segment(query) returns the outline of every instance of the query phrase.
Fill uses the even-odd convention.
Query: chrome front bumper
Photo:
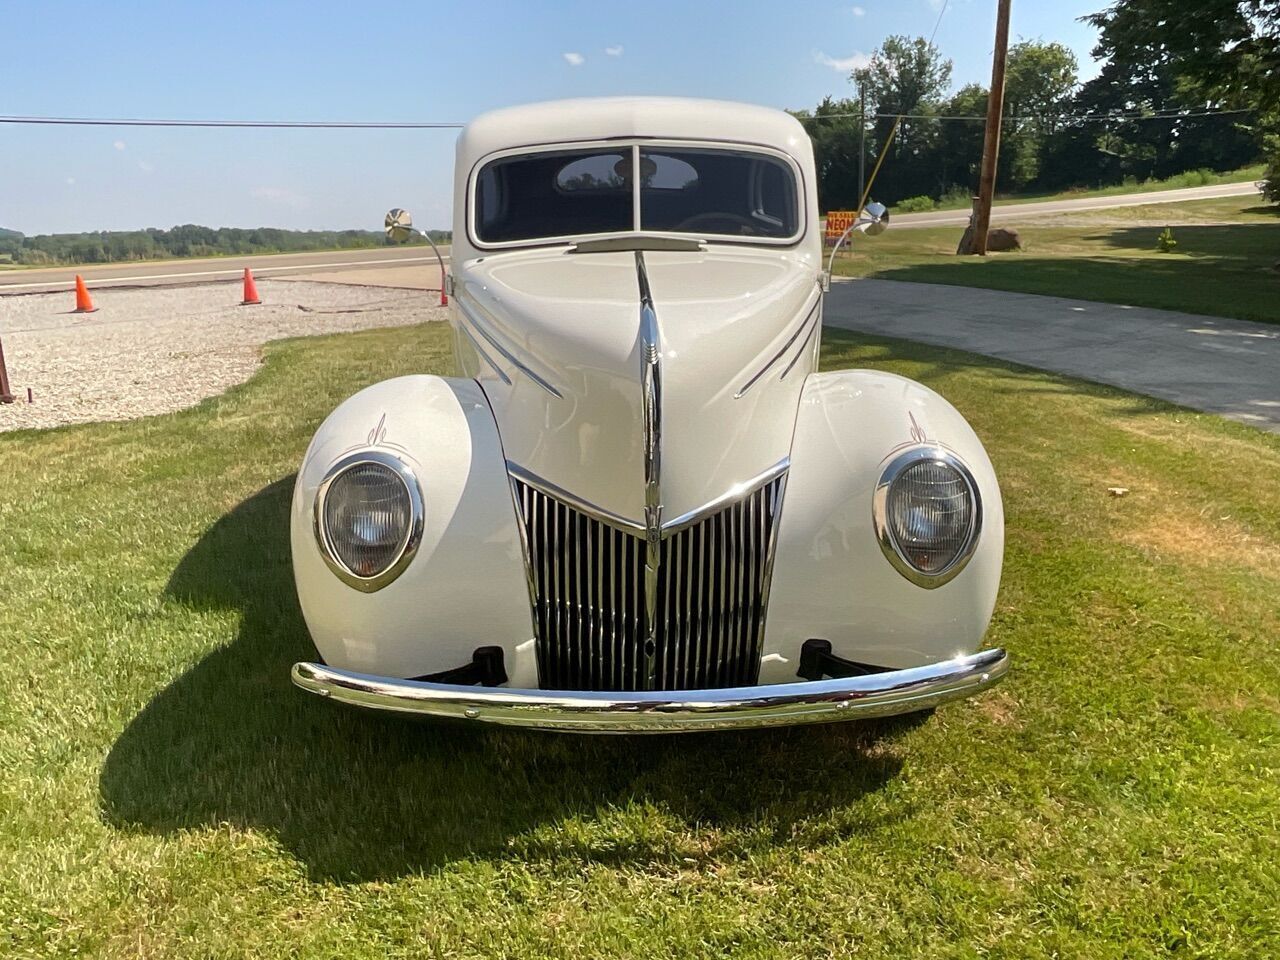
[[[340,670],[316,663],[295,663],[292,672],[293,682],[302,689],[343,703],[427,717],[467,719],[495,724],[556,731],[594,733],[658,733],[753,728],[887,716],[931,708],[939,704],[975,694],[996,684],[1008,670],[1008,655],[1000,648],[924,666],[849,678],[709,690],[622,692],[553,691],[452,685],[385,678]]]

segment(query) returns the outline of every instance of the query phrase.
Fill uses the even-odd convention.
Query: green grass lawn
[[[959,226],[892,230],[874,238],[855,237],[853,255],[836,261],[837,274],[979,287],[1178,310],[1266,322],[1280,322],[1280,273],[1273,268],[1280,259],[1280,206],[1260,205],[1255,198],[1228,198],[1212,200],[1148,205],[1041,218],[1029,223],[999,223],[1018,228],[1024,249],[980,257],[957,257],[954,252],[963,230]],[[1159,253],[1155,241],[1165,225],[1171,226],[1178,245],[1173,253]]]
[[[1012,651],[1014,670],[991,695],[941,708],[932,719],[679,738],[583,739],[421,724],[347,711],[291,688],[287,668],[312,652],[294,597],[286,534],[291,475],[318,421],[348,392],[389,375],[446,367],[446,330],[437,325],[274,344],[254,381],[192,411],[137,422],[1,435],[0,764],[0,956],[9,957],[957,957],[1267,957],[1280,951],[1280,438],[1139,397],[947,350],[828,332],[824,367],[873,366],[919,378],[954,400],[989,446],[1007,501],[1006,573],[989,640]]]
[[[1080,188],[1054,192],[1026,193],[996,196],[995,203],[1001,205],[1124,195],[1223,184],[1260,181],[1265,175],[1266,164],[1258,163],[1231,171],[1216,173],[1205,170],[1190,171],[1161,180],[1135,181],[1104,187]],[[934,205],[936,210],[970,209],[972,200],[966,197],[947,197]]]

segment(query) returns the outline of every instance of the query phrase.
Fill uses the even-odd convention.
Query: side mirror
[[[392,208],[386,215],[384,226],[387,238],[394,243],[401,243],[409,239],[413,233],[412,215],[407,211],[401,208]]]
[[[863,212],[863,216],[859,218],[859,227],[866,236],[876,236],[887,230],[890,218],[888,210],[882,203],[872,202],[867,204]]]
[[[837,241],[831,252],[826,269],[819,280],[823,293],[829,292],[835,255],[855,229],[868,236],[876,236],[888,229],[889,215],[887,208],[882,203],[872,202],[866,205],[861,213],[856,219],[844,232]]]

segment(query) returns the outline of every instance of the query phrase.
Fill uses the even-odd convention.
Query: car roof
[[[811,142],[800,121],[783,111],[756,105],[716,100],[668,97],[604,97],[550,101],[495,110],[479,116],[464,128],[457,145],[458,173],[468,172],[484,156],[507,149],[567,142],[628,138],[687,139],[747,143],[771,147],[795,158],[803,170],[812,157]]]

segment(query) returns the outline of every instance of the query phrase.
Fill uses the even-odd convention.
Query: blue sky
[[[890,34],[929,35],[943,0],[739,0],[650,0],[640,3],[527,0],[523,2],[205,3],[34,3],[9,0],[0,6],[5,28],[2,113],[20,115],[210,118],[465,121],[486,109],[535,100],[588,95],[655,94],[717,97],[791,108],[815,105],[824,95],[850,96],[849,66]],[[406,206],[423,225],[448,226],[454,131],[342,131],[2,126],[0,225],[29,233],[170,226],[177,223],[308,228],[378,227],[386,207]],[[953,83],[988,82],[996,0],[951,0],[935,40],[954,64]],[[1085,79],[1096,72],[1089,55],[1094,33],[1076,18],[1105,6],[1108,0],[1013,0],[1012,37],[1063,41],[1076,52]]]

